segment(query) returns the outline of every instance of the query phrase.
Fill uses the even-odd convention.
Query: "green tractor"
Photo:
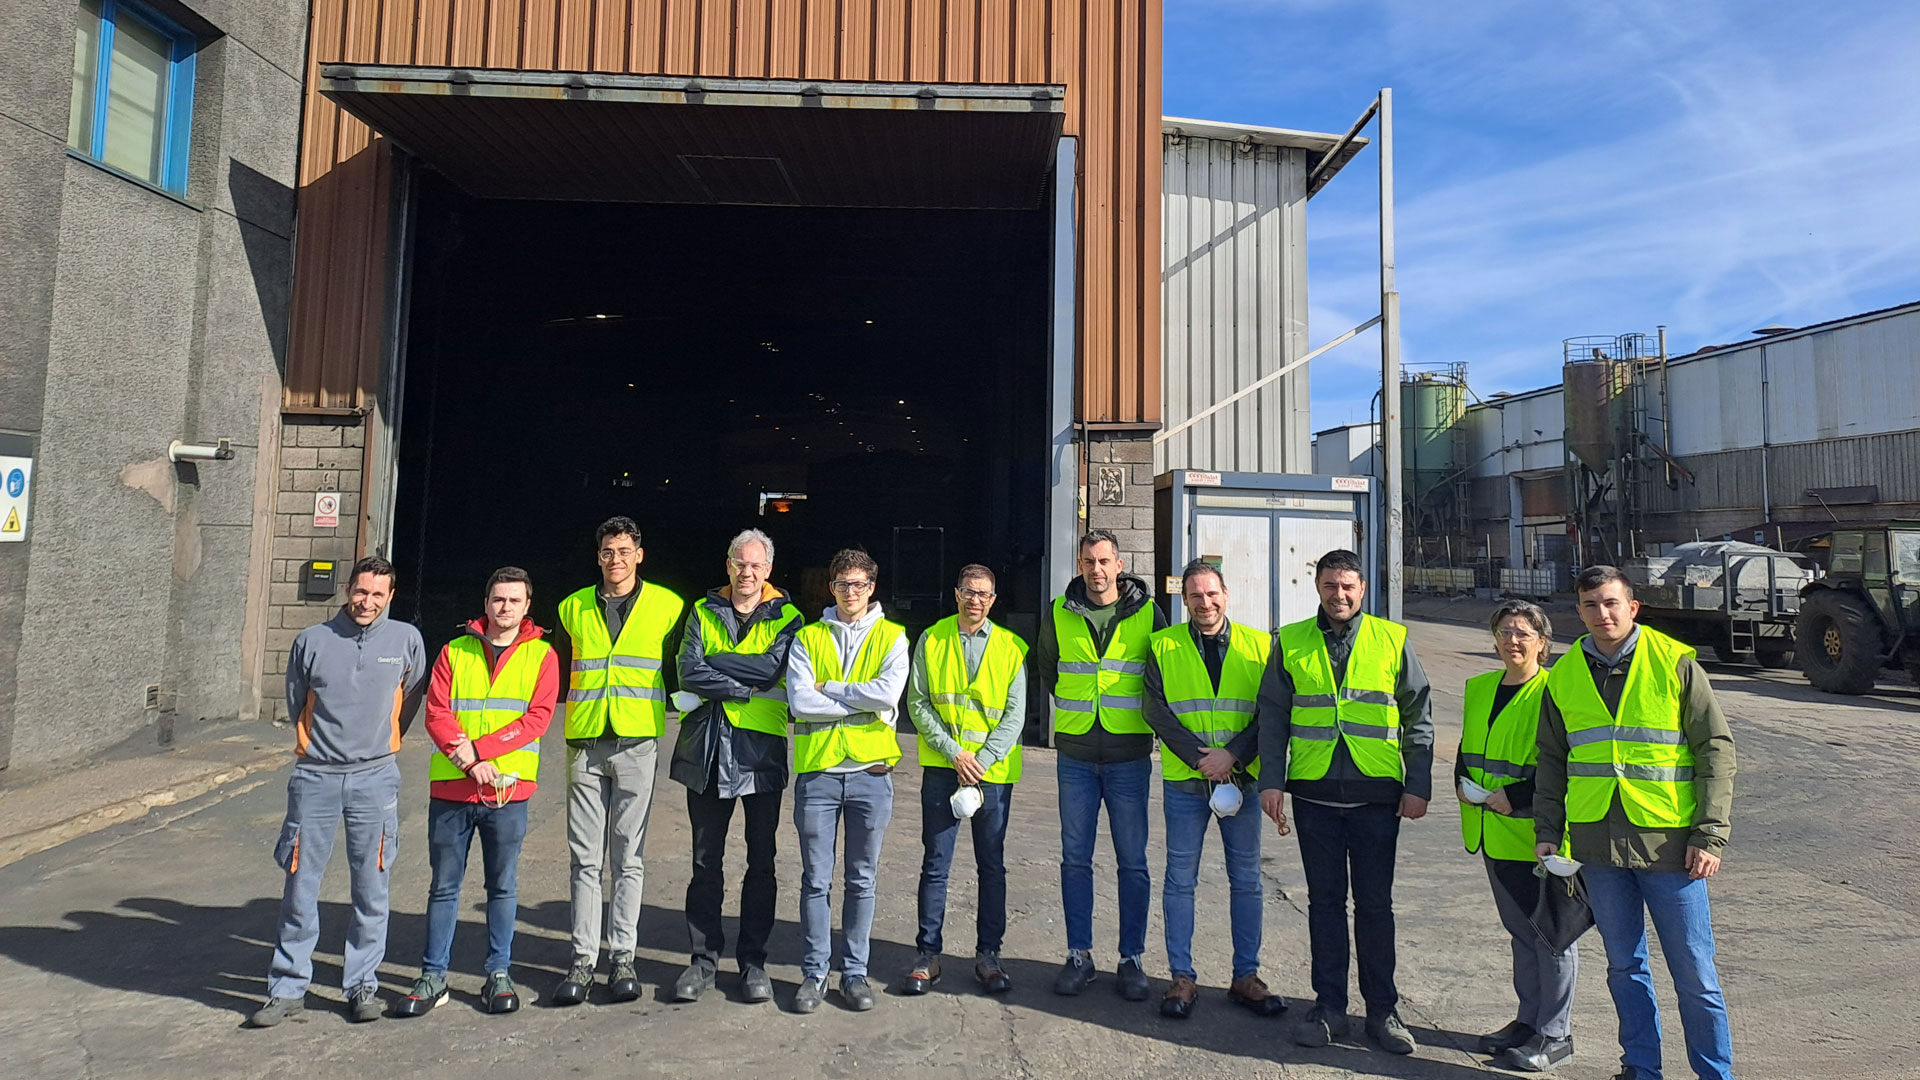
[[[1801,591],[1800,609],[1795,622],[1795,649],[1800,667],[1814,685],[1829,692],[1854,695],[1872,691],[1881,668],[1901,665],[1920,682],[1920,521],[1898,521],[1886,526],[1841,528],[1816,536],[1799,547],[1825,570]]]

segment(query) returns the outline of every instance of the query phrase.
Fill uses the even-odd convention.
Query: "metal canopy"
[[[328,64],[321,66],[321,93],[478,197],[621,202],[908,208],[1027,208],[1039,206],[1064,121],[1064,87],[810,82]]]

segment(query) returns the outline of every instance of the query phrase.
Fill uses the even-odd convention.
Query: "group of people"
[[[354,1020],[378,1019],[389,871],[396,851],[400,737],[422,696],[431,743],[428,837],[432,872],[421,974],[391,1014],[418,1017],[444,1001],[460,889],[474,836],[481,842],[487,903],[486,1008],[504,1014],[521,1003],[509,970],[517,903],[516,871],[544,735],[563,699],[573,960],[550,1000],[568,1006],[593,997],[605,947],[604,1000],[634,1000],[646,833],[668,705],[681,715],[667,775],[686,788],[693,868],[684,903],[692,954],[671,995],[692,1002],[715,988],[726,943],[721,914],[729,822],[742,812],[746,847],[734,954],[742,1000],[771,1000],[766,951],[776,912],[776,839],[787,787],[801,854],[799,1013],[822,1006],[835,956],[830,893],[842,881],[838,995],[851,1011],[875,1007],[868,967],[877,867],[892,812],[901,700],[917,739],[922,846],[915,959],[896,989],[922,995],[941,979],[949,872],[963,824],[971,834],[979,889],[972,974],[983,993],[1007,993],[1005,839],[1022,757],[1029,673],[1048,699],[1056,758],[1066,956],[1052,990],[1077,996],[1095,981],[1093,854],[1103,806],[1118,873],[1117,993],[1147,1000],[1149,787],[1158,753],[1167,854],[1161,895],[1169,982],[1158,1005],[1162,1016],[1188,1018],[1200,997],[1192,947],[1198,863],[1211,823],[1224,845],[1232,951],[1228,1000],[1264,1017],[1289,1007],[1262,979],[1261,815],[1298,840],[1307,883],[1313,1003],[1291,1030],[1297,1044],[1320,1047],[1347,1034],[1350,955],[1356,955],[1366,1034],[1389,1053],[1411,1054],[1416,1042],[1399,1016],[1392,886],[1400,823],[1428,812],[1434,737],[1429,683],[1402,624],[1363,614],[1367,581],[1358,555],[1333,550],[1315,568],[1319,610],[1275,633],[1230,621],[1228,587],[1217,566],[1196,560],[1181,575],[1185,622],[1169,625],[1107,531],[1081,538],[1077,575],[1043,615],[1034,647],[989,618],[997,595],[993,570],[971,563],[957,575],[955,611],[913,641],[874,599],[880,568],[863,550],[841,550],[828,567],[834,602],[810,623],[771,579],[775,545],[761,530],[743,530],[727,548],[727,583],[693,603],[642,577],[640,527],[617,516],[596,531],[600,579],[560,603],[568,672],[562,699],[559,652],[527,615],[533,586],[525,570],[503,567],[487,581],[484,612],[428,666],[417,629],[387,618],[395,568],[378,557],[356,563],[342,611],[299,635],[287,660],[287,696],[298,748],[276,860],[287,875],[262,1027],[300,1013],[311,978],[319,883],[344,816],[354,898],[342,979]],[[1650,911],[1679,994],[1689,1058],[1700,1078],[1730,1078],[1730,1038],[1714,965],[1705,886],[1726,840],[1733,768],[1731,736],[1689,648],[1635,622],[1630,584],[1612,567],[1591,567],[1577,582],[1588,637],[1548,669],[1552,628],[1538,606],[1508,602],[1490,621],[1503,669],[1469,680],[1455,777],[1467,850],[1481,853],[1512,948],[1519,1016],[1480,1044],[1507,1067],[1542,1072],[1570,1059],[1575,947],[1553,948],[1531,919],[1548,863],[1578,862],[1607,952],[1627,1080],[1660,1078],[1659,1019],[1647,963],[1644,915]]]

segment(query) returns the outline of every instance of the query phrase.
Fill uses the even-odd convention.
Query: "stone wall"
[[[286,714],[284,673],[289,649],[299,630],[330,618],[344,600],[347,573],[357,553],[366,426],[362,419],[290,415],[283,417],[273,523],[261,714],[263,719],[282,719]],[[322,600],[305,600],[302,585],[304,564],[315,559],[335,561],[337,589],[332,597]],[[316,493],[340,492],[340,524],[336,527],[317,527],[313,524]]]
[[[1088,467],[1086,505],[1087,530],[1104,529],[1112,531],[1118,539],[1127,571],[1146,580],[1157,598],[1163,591],[1154,579],[1153,448],[1150,432],[1106,432],[1092,431],[1087,449]]]

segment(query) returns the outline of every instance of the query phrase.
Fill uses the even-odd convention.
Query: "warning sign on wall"
[[[312,523],[315,528],[339,526],[340,496],[339,492],[317,492],[315,498],[315,506]]]
[[[22,542],[27,538],[33,459],[25,457],[0,456],[0,542]]]

